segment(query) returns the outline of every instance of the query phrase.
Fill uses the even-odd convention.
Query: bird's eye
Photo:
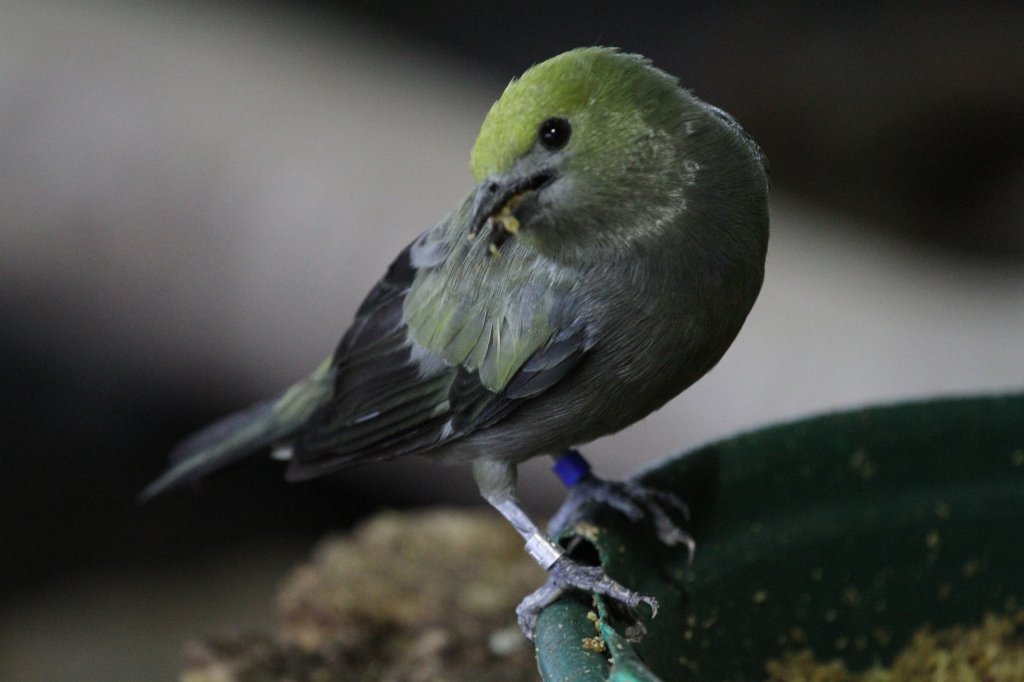
[[[549,118],[541,124],[538,134],[539,140],[544,147],[550,150],[554,150],[559,149],[567,143],[571,134],[571,127],[568,121],[562,118]]]

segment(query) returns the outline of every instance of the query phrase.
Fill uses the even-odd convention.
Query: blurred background
[[[915,397],[1014,390],[1024,386],[1024,63],[1024,9],[1017,5],[828,8],[800,3],[681,3],[654,13],[625,3],[331,2],[93,2],[0,0],[0,539],[0,680],[167,679],[175,675],[184,638],[232,626],[259,627],[272,623],[274,586],[320,536],[384,507],[479,503],[469,470],[408,461],[357,468],[330,480],[286,486],[279,465],[268,460],[140,508],[134,495],[162,470],[168,448],[196,427],[285,387],[330,353],[365,293],[401,247],[451,209],[472,186],[467,157],[482,118],[509,79],[537,61],[579,45],[606,44],[645,54],[700,96],[736,115],[771,159],[773,228],[765,288],[743,332],[719,367],[655,416],[584,449],[602,475],[619,476],[707,440],[821,411]],[[537,516],[552,512],[563,494],[542,460],[525,465],[520,490]]]

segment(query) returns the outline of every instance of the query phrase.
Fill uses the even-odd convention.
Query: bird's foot
[[[516,610],[519,625],[526,637],[533,642],[538,617],[541,610],[556,600],[569,588],[606,596],[621,603],[634,612],[641,603],[647,604],[651,610],[653,619],[658,613],[658,602],[653,596],[645,595],[631,590],[609,577],[600,566],[583,565],[563,556],[556,561],[549,569],[549,578],[543,586],[523,599]]]
[[[673,509],[680,513],[685,519],[689,519],[689,509],[679,497],[666,491],[648,487],[635,480],[617,481],[606,481],[595,476],[587,471],[570,485],[568,497],[550,521],[548,526],[550,535],[554,535],[583,518],[586,505],[593,503],[603,503],[620,512],[632,521],[637,522],[645,518],[650,520],[660,541],[668,546],[683,545],[687,548],[690,561],[692,561],[696,546],[692,536],[677,525],[666,510]],[[568,457],[583,459],[576,452],[570,451],[559,460]]]

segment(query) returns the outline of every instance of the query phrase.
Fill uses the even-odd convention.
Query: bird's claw
[[[534,641],[539,614],[544,608],[555,601],[564,593],[564,589],[549,578],[545,584],[523,599],[516,609],[517,620],[520,628],[528,640]]]
[[[589,474],[570,488],[569,496],[549,523],[549,532],[554,535],[579,519],[586,504],[596,502],[605,504],[618,511],[632,521],[637,522],[645,518],[650,520],[660,541],[669,546],[682,545],[686,547],[691,563],[697,546],[690,534],[680,528],[669,515],[665,508],[672,508],[681,513],[685,519],[689,520],[689,510],[685,503],[676,495],[663,490],[648,487],[632,479],[624,481],[607,481]]]
[[[658,602],[653,596],[642,594],[629,589],[608,576],[600,566],[583,565],[563,556],[550,567],[548,581],[540,588],[523,599],[516,610],[518,622],[524,634],[529,640],[533,641],[538,617],[541,610],[556,600],[568,589],[575,589],[605,596],[620,602],[635,611],[641,603],[647,604],[651,610],[652,618],[658,614]]]

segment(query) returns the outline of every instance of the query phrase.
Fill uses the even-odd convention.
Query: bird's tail
[[[309,376],[291,387],[278,397],[258,404],[222,419],[193,435],[177,446],[170,454],[171,466],[166,472],[146,487],[140,495],[140,501],[145,501],[174,487],[193,482],[241,460],[263,449],[287,439],[299,429],[317,409],[328,401],[333,393],[334,373],[330,361],[326,361]]]

